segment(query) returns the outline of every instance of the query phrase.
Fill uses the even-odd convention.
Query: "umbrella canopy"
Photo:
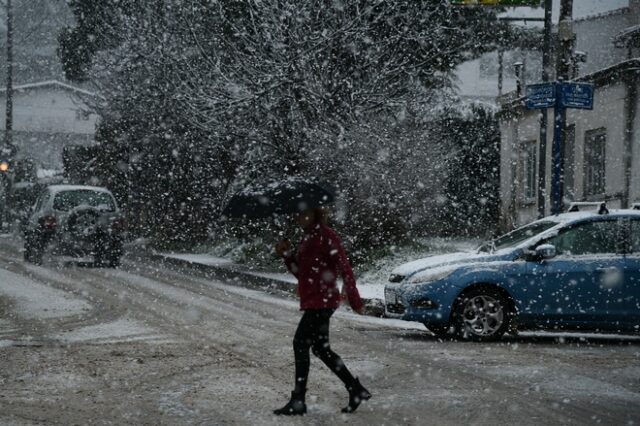
[[[233,196],[223,210],[222,216],[251,219],[264,218],[280,214],[298,213],[309,209],[323,206],[333,202],[335,198],[333,192],[321,183],[296,179],[271,183],[262,186],[246,188]]]

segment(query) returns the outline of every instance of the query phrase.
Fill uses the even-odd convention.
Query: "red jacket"
[[[321,224],[314,224],[308,229],[298,247],[297,256],[290,255],[283,258],[288,269],[298,280],[297,292],[300,298],[300,310],[332,308],[337,310],[341,301],[341,295],[336,283],[338,272],[341,272],[345,292],[349,301],[350,306],[355,310],[359,310],[363,304],[357,289],[354,275],[340,239],[334,231],[325,225]]]

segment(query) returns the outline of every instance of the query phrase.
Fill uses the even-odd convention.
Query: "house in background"
[[[69,145],[88,146],[94,144],[94,140],[97,118],[87,107],[86,101],[97,97],[94,93],[54,80],[14,86],[13,99],[13,142],[17,149],[17,158],[33,158],[41,169],[62,169],[62,154],[64,146]],[[5,127],[6,89],[1,89],[0,97],[0,132],[4,133]]]
[[[567,130],[563,148],[564,166],[564,200],[565,206],[572,201],[605,201],[613,208],[627,207],[640,200],[640,104],[638,97],[640,86],[640,58],[635,58],[580,78],[579,81],[594,83],[594,110],[568,109],[566,114]],[[520,98],[503,105],[500,115],[501,139],[501,210],[505,228],[520,225],[537,219],[537,184],[540,111],[525,109]],[[546,214],[550,214],[550,200],[551,152],[553,137],[553,129],[548,130],[546,161],[547,178],[546,185]],[[548,109],[547,114],[549,122],[553,123],[553,109]]]
[[[465,62],[457,67],[456,71],[458,94],[462,100],[477,101],[496,105],[498,97],[516,90],[518,79],[523,87],[527,84],[539,82],[542,74],[542,53],[538,50],[531,50],[526,45],[521,48],[500,52],[496,51],[484,54],[480,58]],[[587,53],[586,62],[579,63],[577,75],[585,75],[627,59],[625,51],[612,48],[611,39],[621,30],[635,24],[639,2],[635,0],[630,0],[626,6],[587,16],[582,15],[573,21],[576,35],[575,51]],[[542,8],[516,8],[510,13],[510,17],[540,18],[544,14]],[[580,7],[585,5],[582,0],[578,2],[574,1],[574,11],[578,12]],[[522,75],[517,79],[515,67],[519,63],[522,67]],[[528,28],[534,27],[539,23],[528,24]],[[536,26],[542,31],[541,24]],[[618,1],[614,4],[624,4]]]
[[[627,207],[640,199],[640,105],[638,93],[640,86],[640,64],[638,36],[635,32],[640,24],[640,0],[629,0],[629,7],[577,21],[573,28],[576,33],[576,49],[587,53],[587,62],[580,67],[577,80],[594,84],[594,110],[568,109],[566,117],[567,131],[563,148],[564,166],[564,205],[572,201],[607,201],[611,207]],[[513,92],[500,99],[501,111],[499,115],[501,132],[501,209],[504,227],[518,226],[538,217],[537,192],[540,129],[539,124],[540,115],[545,112],[549,123],[553,123],[553,110],[527,110],[523,104],[523,99]],[[545,202],[546,214],[550,213],[551,150],[553,138],[553,126],[547,132],[547,151],[545,156],[546,180]]]

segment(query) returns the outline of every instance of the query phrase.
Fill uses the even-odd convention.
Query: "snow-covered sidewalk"
[[[245,265],[235,263],[229,259],[217,257],[205,254],[197,254],[169,253],[157,253],[157,255],[170,259],[174,259],[188,263],[214,267],[214,268],[227,269],[243,273],[247,275],[277,282],[281,284],[291,286],[291,291],[294,291],[297,281],[291,274],[253,269]],[[370,283],[358,281],[358,288],[362,298],[370,300],[376,299],[382,301],[384,298],[384,283]],[[341,279],[339,283],[341,286]]]

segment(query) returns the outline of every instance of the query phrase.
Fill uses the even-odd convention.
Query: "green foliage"
[[[443,120],[442,125],[446,130],[456,154],[451,156],[448,166],[448,175],[445,192],[446,202],[440,214],[442,232],[448,235],[481,236],[496,228],[499,214],[500,133],[498,123],[492,112],[484,108],[475,106],[468,114],[453,113]]]

